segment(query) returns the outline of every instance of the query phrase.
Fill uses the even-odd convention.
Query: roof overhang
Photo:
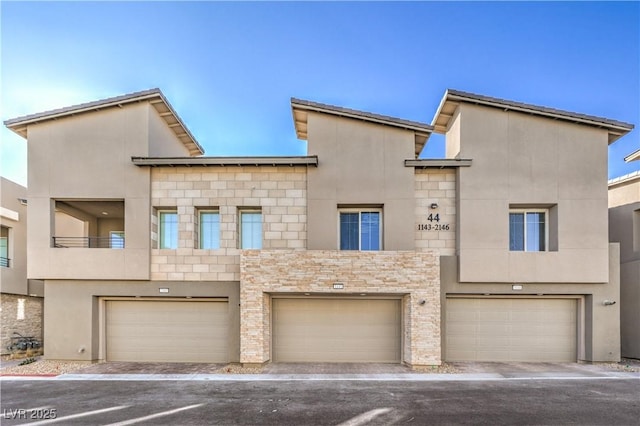
[[[280,156],[268,157],[264,157],[132,157],[133,164],[139,166],[164,167],[172,167],[185,166],[189,167],[196,166],[264,166],[318,166],[318,156]]]
[[[461,103],[467,103],[497,108],[506,111],[515,111],[580,124],[606,129],[608,133],[608,143],[610,144],[633,129],[634,125],[623,122],[600,117],[583,114],[523,103],[480,95],[449,89],[445,93],[440,103],[437,111],[432,121],[432,125],[436,133],[445,133],[456,110]]]
[[[128,104],[147,102],[151,104],[180,141],[186,146],[190,154],[194,156],[203,154],[204,150],[196,140],[162,93],[158,88],[142,91],[82,104],[19,117],[4,121],[5,126],[26,139],[28,126],[34,124],[111,108],[121,108]]]
[[[307,140],[307,136],[308,112],[314,112],[346,118],[354,119],[393,127],[411,131],[414,133],[415,143],[415,152],[417,157],[422,150],[433,130],[432,126],[428,124],[381,115],[368,112],[351,109],[319,103],[295,98],[291,98],[291,103],[294,125],[298,139]]]
[[[625,163],[626,162],[630,162],[633,161],[640,160],[640,149],[630,154],[624,158]]]
[[[405,162],[405,167],[424,168],[451,168],[466,167],[470,167],[472,163],[472,159],[406,159]]]

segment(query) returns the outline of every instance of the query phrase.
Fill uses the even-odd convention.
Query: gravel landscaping
[[[268,366],[264,367],[243,367],[238,364],[229,364],[225,365],[215,364],[189,364],[188,368],[183,365],[174,365],[163,363],[145,363],[141,364],[127,363],[126,367],[121,367],[116,363],[98,363],[65,361],[45,360],[38,357],[36,361],[25,365],[17,365],[22,360],[2,360],[0,367],[0,375],[4,376],[19,375],[58,375],[68,373],[86,373],[113,374],[117,373],[132,374],[136,373],[143,374],[160,374],[164,373],[175,374],[194,374],[198,373],[211,374],[261,374],[269,370]],[[488,367],[472,363],[444,363],[440,366],[423,367],[410,371],[416,373],[435,374],[478,373]],[[632,359],[624,359],[619,363],[577,364],[576,365],[587,365],[596,369],[627,372],[640,372],[640,360]],[[526,365],[535,369],[535,363]]]

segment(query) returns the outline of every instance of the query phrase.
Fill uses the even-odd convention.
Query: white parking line
[[[3,413],[1,414],[0,415],[0,419],[3,419],[9,417],[15,416],[22,415],[22,413],[29,413],[34,411],[50,409],[52,407],[48,406],[41,406],[43,407],[38,407],[26,409],[22,410],[23,409],[3,409]]]
[[[108,412],[123,409],[129,406],[117,406],[103,409],[86,412],[76,414],[62,417],[59,417],[54,419],[50,419],[32,423],[28,423],[29,426],[44,425],[50,424],[62,421],[74,419]]]
[[[375,409],[361,414],[350,419],[338,425],[339,426],[357,426],[367,424],[377,417],[392,411],[392,408],[378,408],[380,409]]]
[[[130,425],[149,420],[187,410],[199,407],[203,405],[203,403],[201,403],[175,409],[146,416],[128,420],[120,422],[107,425],[108,426],[125,426]]]

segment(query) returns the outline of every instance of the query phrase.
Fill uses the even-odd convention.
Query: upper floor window
[[[0,230],[0,267],[10,267],[9,250],[9,228],[1,225]]]
[[[164,211],[159,211],[159,249],[178,249],[178,215],[176,210],[166,210]]]
[[[219,211],[211,210],[200,210],[198,215],[199,223],[199,238],[198,247],[201,249],[216,249],[220,248],[220,216]]]
[[[260,210],[256,209],[244,209],[240,211],[239,217],[240,225],[240,248],[245,249],[262,249],[262,215]]]
[[[125,235],[124,231],[110,231],[110,248],[120,249],[124,248],[125,240]]]
[[[547,220],[548,212],[546,209],[511,209],[509,213],[509,246],[511,251],[521,251],[538,252],[547,250],[548,234]]]
[[[380,209],[342,209],[339,213],[339,228],[340,250],[381,250],[382,244],[382,234],[381,230],[382,218],[382,213]]]

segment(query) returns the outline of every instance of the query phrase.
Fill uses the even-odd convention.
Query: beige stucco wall
[[[503,296],[522,297],[576,297],[579,306],[577,335],[578,349],[577,360],[582,361],[602,362],[607,361],[618,361],[620,357],[620,317],[621,299],[619,277],[619,248],[617,244],[609,244],[608,261],[610,275],[607,282],[602,284],[584,283],[531,283],[522,284],[522,290],[514,290],[511,283],[460,282],[458,279],[457,260],[455,256],[445,256],[441,258],[441,291],[442,319],[446,314],[446,295],[466,294],[481,297],[499,297]],[[446,323],[443,319],[442,335],[446,336]],[[617,302],[613,305],[604,305],[604,300]],[[445,349],[443,340],[443,354]]]
[[[283,250],[243,250],[241,256],[240,313],[242,318],[241,329],[241,363],[260,364],[271,360],[270,340],[271,304],[270,295],[281,294],[303,294],[307,292],[312,295],[359,296],[363,293],[370,297],[378,295],[395,295],[403,298],[403,346],[402,361],[412,366],[440,364],[440,307],[439,256],[433,252],[387,251],[360,251],[312,250],[305,251]],[[335,290],[332,285],[337,282],[344,283],[344,290]]]
[[[0,292],[7,293],[24,295],[28,294],[27,273],[27,207],[18,200],[27,198],[27,189],[16,183],[4,178],[0,178],[0,205],[3,209],[0,213],[0,225],[7,228],[9,240],[8,249],[9,267],[0,267]]]
[[[640,358],[640,177],[634,177],[609,186],[609,237],[611,242],[618,242],[620,246],[620,293],[622,356],[636,358]]]
[[[151,152],[187,155],[188,151],[176,138],[170,139],[170,130],[149,103],[139,103],[35,124],[28,127],[28,139],[29,221],[30,225],[28,233],[29,277],[41,279],[148,279],[150,271],[149,255],[150,203],[150,168],[134,166],[131,161],[131,156],[148,156]],[[90,199],[124,200],[126,245],[124,250],[98,249],[57,249],[51,247],[54,220],[53,203],[55,199],[83,200]]]
[[[44,341],[46,345],[44,356],[49,359],[88,361],[105,360],[105,342],[104,299],[118,297],[133,298],[147,298],[157,300],[196,298],[227,298],[229,309],[229,361],[239,362],[239,286],[237,282],[220,281],[216,282],[204,281],[188,283],[172,281],[132,281],[122,280],[118,281],[76,280],[47,280],[45,285]],[[167,288],[169,293],[159,293],[159,288]]]
[[[383,250],[413,250],[415,246],[413,225],[415,221],[414,170],[404,166],[404,160],[414,158],[415,141],[413,132],[341,117],[308,112],[308,154],[319,156],[319,166],[308,170],[308,249],[334,250],[338,248],[338,205],[353,206],[360,205],[383,207]]]
[[[415,169],[415,197],[416,201],[415,214],[415,246],[417,251],[433,250],[444,256],[456,255],[456,169]],[[430,208],[433,203],[438,204],[435,209]],[[439,221],[434,220],[435,215],[438,215]],[[432,220],[428,221],[430,216]]]
[[[172,250],[153,248],[151,252],[151,276],[153,280],[240,280],[240,256],[238,226],[239,209],[245,207],[259,207],[262,213],[263,249],[305,249],[307,237],[307,192],[306,167],[274,166],[246,167],[190,167],[152,168],[151,201],[155,208],[176,208],[178,213],[178,249]],[[220,249],[212,250],[198,249],[196,245],[196,217],[198,208],[215,208],[220,210]],[[157,239],[157,233],[153,233],[152,239]]]
[[[473,158],[473,166],[459,170],[459,273],[461,282],[549,282],[603,283],[609,280],[607,226],[598,226],[607,222],[607,134],[606,130],[497,109],[461,103],[459,107],[460,158]],[[537,253],[509,251],[509,205],[521,207],[550,207],[550,251]]]

